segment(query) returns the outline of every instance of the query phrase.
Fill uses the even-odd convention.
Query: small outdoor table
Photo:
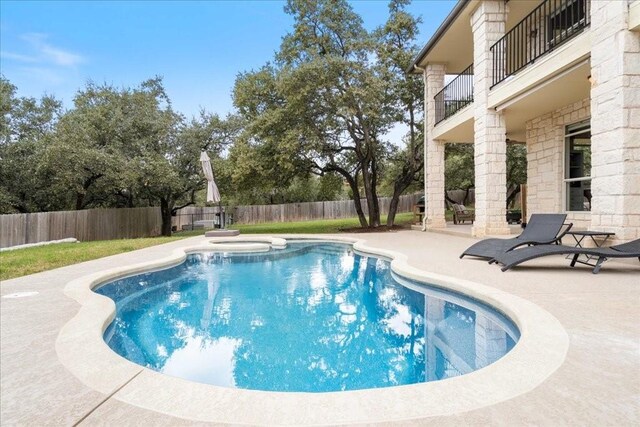
[[[589,237],[596,247],[601,247],[610,237],[616,234],[612,232],[594,231],[570,231],[566,233],[572,236],[575,241],[575,247],[583,248],[582,242]],[[577,260],[576,262],[587,265],[591,266],[595,266],[595,264],[589,262],[593,257],[585,254],[586,260],[584,261]],[[568,255],[567,258],[573,257],[573,255]]]

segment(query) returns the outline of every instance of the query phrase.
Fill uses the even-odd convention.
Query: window
[[[591,145],[590,120],[567,126],[565,134],[565,176],[566,206],[567,211],[591,211]]]

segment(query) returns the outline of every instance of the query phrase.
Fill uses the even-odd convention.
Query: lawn
[[[196,230],[185,232],[176,233],[171,237],[163,237],[145,238],[58,244],[28,248],[0,253],[0,281],[48,270],[147,247],[189,237],[203,235],[203,230]],[[339,233],[340,229],[357,227],[359,223],[356,217],[345,219],[247,225],[235,225],[231,228],[240,230],[242,234],[272,234],[295,233],[307,234],[326,233]],[[396,224],[403,225],[409,224],[412,218],[412,213],[397,214]]]
[[[126,239],[72,243],[63,243],[15,250],[0,253],[0,281],[48,270],[68,265],[82,262],[117,254],[164,243],[174,240],[180,237],[157,237],[151,238]]]
[[[343,229],[359,227],[359,222],[357,218],[347,218],[345,219],[324,220],[276,223],[252,224],[250,225],[236,224],[230,227],[231,228],[240,230],[241,234],[284,234],[293,233],[306,234],[329,233],[338,233]],[[402,213],[396,215],[395,225],[408,225],[412,221],[413,215],[410,213]],[[203,230],[189,231],[176,233],[173,235],[187,237],[201,235]],[[383,224],[387,217],[383,217]]]

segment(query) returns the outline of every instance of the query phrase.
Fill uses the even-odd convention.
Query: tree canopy
[[[268,167],[260,170],[265,179],[287,180],[303,172],[321,175],[333,173],[342,177],[348,185],[362,226],[380,226],[380,210],[378,204],[378,186],[386,161],[404,159],[385,137],[393,126],[410,118],[413,146],[408,149],[404,158],[412,160],[419,156],[420,146],[417,128],[420,112],[421,81],[402,72],[403,62],[415,54],[415,48],[411,43],[417,32],[416,21],[403,11],[406,1],[390,2],[390,20],[385,26],[370,33],[364,27],[361,19],[346,1],[338,0],[317,1],[289,0],[284,10],[295,18],[293,31],[286,35],[272,62],[255,71],[239,74],[234,90],[234,102],[247,124],[248,135],[242,152],[248,156],[267,156],[273,160]],[[419,165],[402,172],[412,181]],[[361,200],[364,194],[368,214],[366,218]],[[400,183],[396,198],[408,186]],[[412,110],[404,114],[407,104]]]
[[[135,88],[117,88],[106,84],[100,85],[90,82],[75,95],[73,109],[63,113],[60,102],[51,97],[44,97],[40,100],[15,97],[16,88],[4,78],[0,81],[2,93],[1,164],[0,206],[3,212],[24,212],[111,207],[160,206],[163,218],[163,235],[171,232],[171,216],[181,207],[194,203],[196,192],[204,187],[204,179],[200,170],[199,152],[207,149],[215,160],[236,137],[241,127],[239,118],[231,116],[223,119],[216,115],[204,112],[189,121],[173,110],[160,78],[148,79]]]

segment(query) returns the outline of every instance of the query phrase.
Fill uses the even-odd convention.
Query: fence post
[[[32,242],[29,242],[29,233],[30,229],[29,225],[30,221],[30,215],[31,214],[27,213],[25,215],[25,226],[24,230],[25,230],[24,244],[27,244]]]

